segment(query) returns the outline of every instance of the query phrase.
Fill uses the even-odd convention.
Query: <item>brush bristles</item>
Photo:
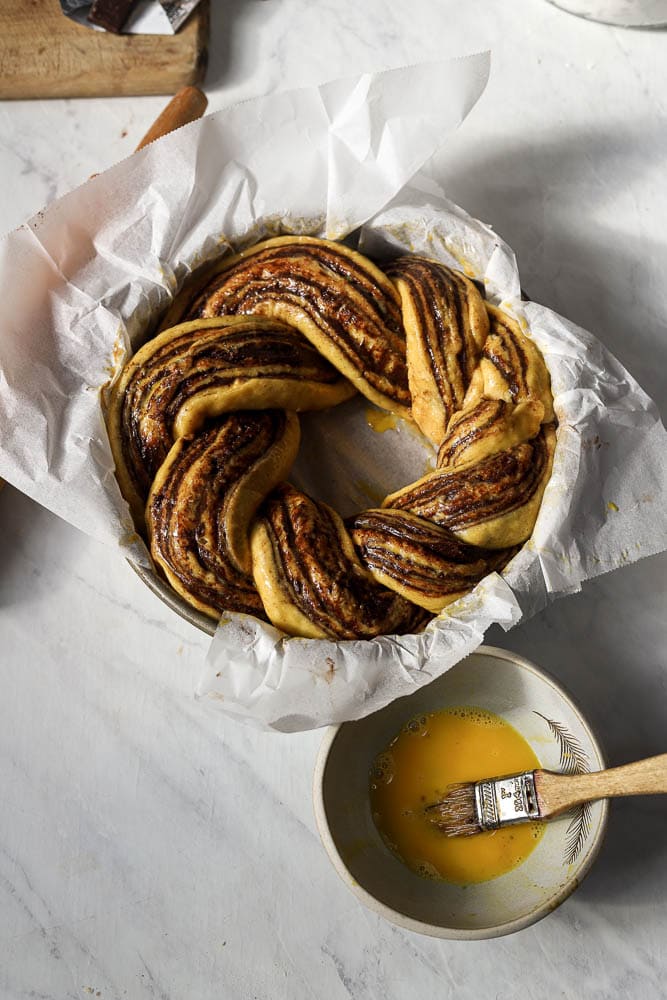
[[[449,786],[444,798],[439,802],[427,807],[427,812],[432,823],[448,837],[473,835],[482,832],[477,813],[474,783],[462,783]]]

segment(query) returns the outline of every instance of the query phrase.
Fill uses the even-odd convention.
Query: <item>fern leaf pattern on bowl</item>
[[[590,762],[579,742],[566,726],[536,711],[533,713],[544,720],[559,746],[560,756],[559,766],[562,772],[568,774],[581,774],[590,772]],[[571,819],[566,832],[564,863],[569,866],[577,859],[591,830],[592,812],[590,803],[583,803],[569,811]]]

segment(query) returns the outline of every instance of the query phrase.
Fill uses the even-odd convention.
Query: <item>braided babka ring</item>
[[[540,351],[513,318],[483,300],[473,281],[440,263],[421,256],[402,256],[382,269],[342,244],[306,237],[270,239],[222,262],[177,296],[160,334],[146,344],[127,365],[111,393],[108,427],[120,485],[140,529],[146,528],[154,561],[177,592],[190,604],[217,619],[225,610],[265,617],[288,634],[314,638],[355,639],[414,631],[492,572],[502,570],[532,532],[551,471],[555,446],[555,424],[549,375]],[[335,511],[285,482],[299,445],[298,410],[328,408],[357,391],[398,416],[413,417],[423,433],[439,446],[436,470],[386,497],[380,508],[361,512],[344,522]]]

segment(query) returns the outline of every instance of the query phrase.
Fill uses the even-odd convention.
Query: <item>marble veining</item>
[[[338,879],[318,841],[309,792],[319,735],[271,736],[233,722],[192,698],[208,640],[160,604],[122,560],[7,487],[0,494],[0,999],[145,1000],[302,1000],[394,1000],[430,995],[481,1000],[665,997],[667,925],[667,803],[659,798],[614,803],[603,853],[579,891],[542,923],[508,938],[471,944],[430,940],[395,928],[361,906]],[[664,31],[627,31],[582,21],[541,0],[440,0],[364,0],[232,0],[214,5],[209,92],[211,110],[256,95],[363,70],[491,47],[494,59],[489,87],[467,122],[428,169],[454,199],[498,230],[515,248],[528,293],[591,329],[613,350],[664,410],[667,361],[664,220],[667,215]],[[601,578],[508,634],[495,629],[487,638],[542,663],[570,688],[600,735],[610,762],[665,751],[667,689],[665,607],[667,559],[663,554]],[[5,103],[0,108],[0,230],[12,229],[44,204],[130,153],[164,103],[162,98]]]

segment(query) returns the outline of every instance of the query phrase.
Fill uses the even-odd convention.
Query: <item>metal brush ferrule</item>
[[[534,771],[490,780],[479,781],[474,787],[477,816],[480,827],[484,830],[492,830],[506,825],[540,818],[534,779]]]

